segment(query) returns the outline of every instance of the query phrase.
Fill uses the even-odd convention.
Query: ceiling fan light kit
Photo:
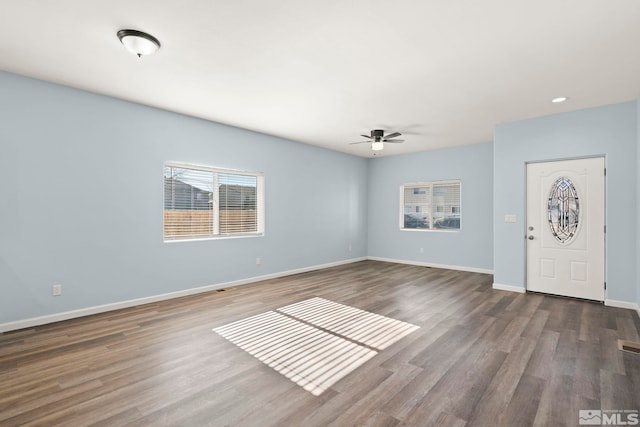
[[[367,141],[363,141],[352,143],[350,145],[366,143],[371,143],[371,147],[372,151],[379,151],[384,149],[384,143],[403,143],[405,140],[392,139],[402,135],[398,132],[395,132],[385,135],[383,130],[380,129],[370,130],[370,136],[362,134],[361,136],[369,139]]]

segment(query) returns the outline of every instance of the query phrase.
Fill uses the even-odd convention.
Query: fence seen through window
[[[264,233],[264,193],[263,176],[257,173],[239,172],[197,166],[174,164],[165,164],[164,171],[164,240],[198,239],[239,235],[258,235]]]

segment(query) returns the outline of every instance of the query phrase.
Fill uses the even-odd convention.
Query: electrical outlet
[[[352,250],[352,246],[350,243],[348,246],[348,251],[351,252]]]
[[[261,263],[261,259],[262,258],[258,257],[256,259],[256,265],[260,265]]]
[[[60,284],[54,284],[52,287],[52,295],[55,296],[61,296],[62,294],[62,285]]]
[[[424,253],[424,248],[420,248],[420,253]]]

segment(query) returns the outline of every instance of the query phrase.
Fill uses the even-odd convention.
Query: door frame
[[[603,269],[604,273],[604,297],[603,304],[607,299],[607,248],[607,171],[608,167],[607,162],[607,156],[604,154],[595,154],[597,155],[577,156],[573,157],[557,158],[537,160],[525,161],[524,166],[524,219],[522,229],[524,238],[523,242],[524,250],[524,261],[523,282],[525,286],[525,293],[532,292],[537,293],[528,289],[528,262],[527,225],[528,221],[527,214],[528,187],[527,182],[528,164],[547,163],[572,160],[579,160],[595,158],[603,158],[605,170],[604,177],[604,224],[605,228],[604,237]],[[556,295],[560,297],[579,299],[578,298]],[[596,302],[595,300],[587,300],[589,301]]]

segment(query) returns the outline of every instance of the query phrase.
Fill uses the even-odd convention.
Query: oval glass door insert
[[[565,177],[560,177],[552,185],[549,193],[548,202],[548,220],[551,231],[553,235],[560,243],[565,244],[569,243],[575,235],[579,224],[580,207],[578,194],[575,187],[569,178]]]

